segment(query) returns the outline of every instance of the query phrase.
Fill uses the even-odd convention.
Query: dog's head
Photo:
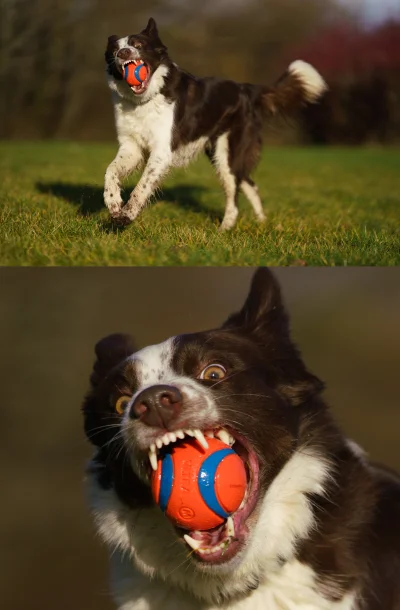
[[[133,93],[135,99],[148,98],[152,88],[159,88],[162,78],[166,73],[170,63],[166,47],[159,38],[156,22],[151,17],[146,28],[142,32],[122,37],[113,34],[108,39],[105,55],[107,73],[112,87],[118,86],[118,91],[122,90],[125,94],[129,94],[130,89]],[[128,63],[143,64],[147,67],[147,76],[141,85],[131,86],[124,82],[123,76],[125,67]]]
[[[123,335],[114,335],[99,342],[96,347],[97,361],[91,378],[92,389],[84,404],[85,428],[88,437],[98,448],[93,471],[105,494],[112,493],[120,504],[119,522],[133,516],[125,544],[142,568],[149,573],[169,574],[174,563],[187,560],[191,567],[182,573],[187,581],[189,573],[223,577],[235,574],[235,584],[243,589],[253,584],[259,570],[265,569],[265,563],[283,561],[292,552],[298,537],[307,533],[313,523],[306,496],[321,491],[327,465],[309,449],[312,435],[305,431],[305,421],[311,421],[320,407],[318,397],[323,384],[306,369],[289,335],[288,319],[282,303],[279,287],[273,275],[264,268],[255,273],[249,295],[241,311],[233,315],[218,329],[173,337],[162,343],[135,352],[131,339]],[[215,436],[234,449],[243,461],[247,475],[247,492],[243,503],[230,519],[214,530],[190,532],[174,527],[153,502],[150,490],[150,480],[156,453],[164,450],[165,445],[182,442],[187,434],[204,444],[209,436]],[[95,505],[97,515],[101,513],[100,505]],[[150,540],[153,534],[158,551]],[[138,538],[141,526],[143,540]],[[111,537],[103,528],[104,537]]]

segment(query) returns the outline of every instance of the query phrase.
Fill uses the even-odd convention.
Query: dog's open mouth
[[[234,430],[225,428],[216,428],[212,430],[180,430],[166,434],[155,441],[150,447],[149,458],[152,470],[157,470],[157,451],[163,451],[163,446],[182,442],[186,435],[193,437],[205,448],[207,437],[215,437],[233,449],[243,462],[246,471],[247,483],[245,495],[239,508],[220,525],[211,529],[190,531],[176,527],[177,534],[190,548],[197,561],[217,564],[225,562],[233,558],[244,545],[249,532],[247,522],[257,503],[259,488],[259,465],[257,457],[248,440]]]
[[[147,73],[145,80],[140,83],[142,84],[134,85],[129,85],[134,94],[139,95],[143,94],[146,90],[149,84],[151,76],[151,70],[149,65],[141,59],[137,60],[129,60],[124,62],[121,68],[122,75],[125,76],[125,68],[130,64],[132,64],[139,67],[143,65],[146,69]]]

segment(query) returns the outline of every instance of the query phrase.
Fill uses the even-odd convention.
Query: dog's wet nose
[[[131,58],[132,54],[132,53],[131,49],[127,48],[121,48],[117,53],[117,57],[123,60],[127,60]]]
[[[129,416],[133,419],[140,419],[145,424],[149,426],[160,427],[168,429],[170,424],[177,418],[181,410],[183,398],[179,389],[173,386],[163,385],[156,385],[142,391],[136,398],[132,405]]]

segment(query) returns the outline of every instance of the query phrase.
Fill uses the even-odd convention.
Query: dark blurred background
[[[1,339],[0,366],[2,381],[0,460],[2,472],[2,497],[0,517],[1,554],[0,605],[6,610],[110,610],[112,605],[108,595],[107,553],[95,536],[84,493],[83,474],[91,449],[83,434],[80,407],[93,362],[93,346],[99,338],[116,331],[131,332],[136,338],[138,347],[163,340],[170,335],[214,327],[240,307],[247,293],[252,270],[235,268],[221,269],[4,269],[0,270],[1,295],[0,300]],[[276,270],[292,320],[293,333],[311,370],[328,383],[327,398],[345,431],[368,451],[372,457],[400,470],[399,428],[400,418],[398,382],[400,355],[400,268],[302,269]]]
[[[400,141],[400,6],[398,0],[194,0],[112,0],[0,0],[1,15],[0,38],[0,138],[41,139],[52,138],[102,140],[115,138],[109,91],[105,82],[103,55],[108,35],[136,33],[145,27],[150,15],[157,19],[162,36],[175,62],[198,75],[216,75],[237,80],[268,84],[274,81],[294,58],[309,60],[320,70],[330,85],[330,92],[321,105],[309,108],[297,129],[271,129],[269,136],[272,142],[344,143],[349,144],[381,143],[388,144]]]

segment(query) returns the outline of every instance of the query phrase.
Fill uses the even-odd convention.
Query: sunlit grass
[[[259,186],[268,220],[263,227],[256,223],[247,202],[240,200],[241,215],[237,227],[229,233],[220,233],[218,229],[223,213],[223,192],[207,160],[202,157],[187,170],[174,170],[164,183],[163,190],[133,225],[124,230],[116,230],[110,225],[107,211],[102,204],[102,184],[104,172],[116,149],[111,145],[62,143],[13,143],[0,143],[1,264],[16,265],[370,265],[394,265],[400,263],[399,221],[400,217],[400,150],[370,149],[266,148],[255,178]]]

